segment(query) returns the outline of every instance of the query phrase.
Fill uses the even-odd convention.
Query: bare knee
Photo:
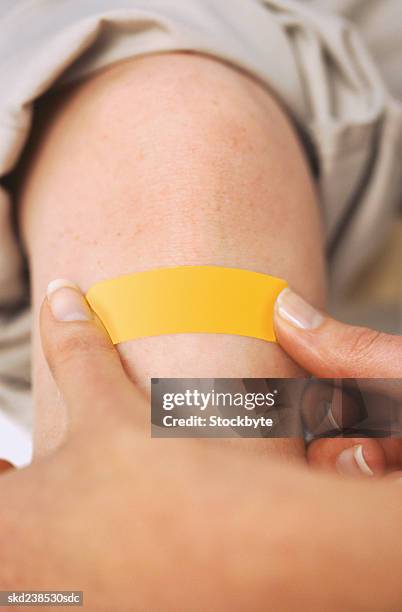
[[[163,55],[121,64],[84,83],[56,101],[53,121],[48,119],[35,147],[35,158],[25,179],[25,227],[40,221],[42,208],[53,237],[59,236],[64,259],[64,239],[91,245],[98,266],[90,274],[105,275],[104,260],[117,250],[134,249],[139,267],[183,261],[238,264],[287,276],[290,267],[295,269],[294,282],[298,284],[299,273],[308,266],[311,272],[302,283],[310,298],[318,297],[322,280],[322,262],[318,217],[312,185],[300,147],[287,119],[275,100],[259,84],[218,62],[197,56],[181,55]],[[133,262],[128,259],[126,271],[122,261],[106,273],[132,271]],[[29,231],[28,246],[36,237],[43,239],[39,231]],[[305,228],[301,240],[299,220],[308,219],[309,227]],[[53,243],[56,259],[61,255]]]
[[[21,196],[21,217],[32,266],[35,309],[39,305],[48,281],[59,276],[77,281],[84,290],[99,279],[154,267],[185,264],[211,264],[243,267],[284,277],[308,299],[320,303],[323,293],[323,266],[318,214],[312,183],[299,144],[289,122],[273,97],[253,80],[218,62],[197,56],[165,55],[123,63],[58,96],[44,107],[46,117],[35,138]],[[278,347],[248,337],[189,335],[141,339],[118,347],[129,372],[143,386],[150,376],[282,376],[298,374],[298,369]],[[36,355],[38,397],[44,395],[43,388],[52,384],[44,378],[42,358]]]

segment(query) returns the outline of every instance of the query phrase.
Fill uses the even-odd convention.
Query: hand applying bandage
[[[147,400],[125,372],[116,349],[79,292],[71,282],[52,282],[41,310],[41,339],[47,362],[68,411],[68,431],[64,444],[51,454],[20,470],[12,470],[0,477],[0,496],[5,502],[0,507],[0,579],[4,589],[26,588],[33,584],[40,590],[77,588],[83,591],[87,610],[115,609],[126,611],[134,609],[183,611],[208,608],[213,600],[215,610],[264,610],[271,601],[278,610],[393,612],[400,609],[401,595],[399,569],[402,559],[400,508],[402,488],[379,480],[373,487],[363,480],[353,482],[308,471],[302,464],[273,461],[231,445],[200,444],[198,440],[151,440],[147,432]],[[174,565],[179,551],[182,563]]]
[[[275,306],[274,323],[277,340],[285,351],[301,366],[316,377],[327,378],[402,378],[402,338],[365,328],[345,325],[318,311],[289,289],[285,289],[278,297]],[[367,438],[331,438],[313,441],[308,448],[308,460],[311,465],[336,470],[341,474],[357,476],[371,476],[389,473],[392,478],[402,477],[402,442],[400,438],[371,439]]]

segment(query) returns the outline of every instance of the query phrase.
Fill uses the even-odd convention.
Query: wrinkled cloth
[[[29,341],[30,319],[26,267],[13,222],[13,195],[5,190],[6,178],[17,164],[28,138],[33,119],[33,103],[48,90],[80,79],[125,58],[157,52],[188,50],[210,55],[243,69],[274,91],[296,124],[309,157],[315,160],[317,186],[321,202],[330,275],[330,287],[339,292],[354,276],[384,239],[399,198],[400,180],[398,169],[402,128],[401,105],[389,93],[365,43],[351,23],[333,10],[351,17],[359,12],[362,3],[358,0],[311,0],[303,2],[287,0],[85,0],[3,0],[0,6],[0,410],[15,416],[23,428],[30,428]],[[392,10],[399,0],[376,3],[386,8],[392,20]],[[385,64],[387,37],[383,36],[381,51]],[[395,46],[395,36],[389,42]]]

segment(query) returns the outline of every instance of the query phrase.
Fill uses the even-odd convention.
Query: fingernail
[[[367,463],[364,454],[363,446],[360,444],[344,450],[338,455],[336,462],[336,468],[338,472],[343,475],[359,475],[363,474],[367,476],[373,476],[373,472]]]
[[[92,313],[78,286],[68,280],[62,279],[57,279],[49,283],[47,290],[47,297],[53,315],[56,320],[64,322],[71,321],[83,321],[92,319]]]
[[[285,288],[279,295],[276,301],[275,308],[276,314],[280,317],[298,328],[305,329],[313,329],[319,327],[324,318],[321,314],[297,294],[292,291],[288,288]]]

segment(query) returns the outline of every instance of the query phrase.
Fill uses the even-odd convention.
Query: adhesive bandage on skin
[[[275,301],[278,295],[288,285],[284,280],[264,274],[241,269],[212,266],[182,266],[173,268],[154,269],[98,282],[89,289],[86,297],[91,307],[105,326],[114,344],[142,337],[172,334],[195,333],[209,333],[230,334],[253,337],[271,342],[276,342],[273,325],[273,314]]]

